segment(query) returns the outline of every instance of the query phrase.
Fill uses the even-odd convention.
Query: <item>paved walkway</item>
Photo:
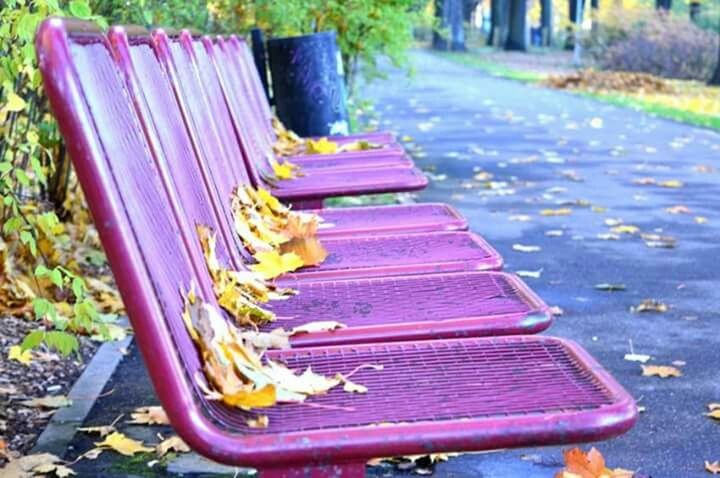
[[[383,126],[412,136],[420,152],[416,161],[436,179],[418,200],[451,202],[470,220],[472,229],[487,238],[505,257],[507,271],[541,271],[539,278],[524,279],[549,303],[565,310],[548,333],[576,340],[585,347],[647,408],[636,427],[624,437],[598,445],[611,466],[637,470],[654,478],[704,477],[703,460],[720,460],[720,424],[702,415],[710,402],[720,402],[720,290],[718,286],[720,201],[720,162],[720,134],[657,119],[565,94],[494,78],[425,53],[415,53],[416,75],[412,81],[393,74],[392,81],[373,84],[366,95],[377,102]],[[560,466],[561,448],[544,448],[461,456],[437,467],[436,477],[551,477]],[[114,380],[107,387],[115,392],[102,399],[92,412],[88,424],[108,424],[119,414],[157,402],[136,351],[123,361]],[[82,462],[74,467],[81,476],[120,476],[153,474],[144,461],[121,460],[107,452],[94,462]],[[638,235],[624,235],[618,240],[603,240],[597,234],[609,234],[605,219],[620,219],[649,233],[674,236],[678,241],[675,249],[649,248]],[[636,353],[652,355],[651,364],[676,365],[684,374],[679,378],[642,377],[639,363],[623,359],[631,340]],[[629,308],[650,297],[671,305],[667,313],[632,314]],[[680,188],[633,184],[633,180],[647,177],[684,182]],[[91,438],[76,436],[73,456],[92,447]],[[625,284],[626,291],[606,292],[594,289],[600,283]],[[569,216],[540,216],[541,209],[571,208]],[[513,244],[540,246],[542,252],[526,253],[513,251]],[[129,434],[150,440],[156,430],[136,429]],[[692,214],[670,214],[664,209],[684,205]],[[374,476],[396,476],[386,470],[370,472]],[[471,179],[483,171],[494,175],[490,178]],[[697,216],[707,218],[704,224],[696,223]]]

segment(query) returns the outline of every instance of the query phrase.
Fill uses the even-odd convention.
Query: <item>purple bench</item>
[[[196,283],[199,297],[216,307],[208,272],[197,262],[198,246],[183,233],[190,225],[158,161],[154,134],[138,117],[111,56],[109,43],[92,24],[50,18],[41,25],[37,37],[38,58],[46,90],[77,172],[157,393],[176,431],[197,451],[222,463],[257,467],[265,477],[364,476],[364,462],[372,457],[569,443],[609,438],[630,429],[637,416],[633,399],[590,357],[574,343],[551,337],[526,336],[415,341],[304,347],[267,354],[295,369],[311,365],[318,374],[346,373],[364,363],[383,365],[383,372],[361,370],[352,379],[368,387],[365,395],[350,395],[338,389],[310,400],[317,406],[279,405],[264,411],[271,418],[268,429],[249,428],[246,421],[251,414],[206,400],[195,382],[202,363],[181,318],[183,306],[178,289]]]

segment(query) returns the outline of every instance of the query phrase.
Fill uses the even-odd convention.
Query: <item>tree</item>
[[[464,12],[463,0],[435,0],[435,12],[441,31],[433,31],[433,48],[442,50],[465,51]]]
[[[491,28],[488,43],[496,47],[500,47],[505,45],[507,41],[509,30],[510,0],[491,0]]]
[[[718,61],[713,75],[709,81],[709,84],[712,85],[720,86],[720,47],[718,50]]]
[[[672,7],[672,0],[656,0],[655,3],[656,9],[661,10],[670,11]]]
[[[575,43],[575,29],[579,28],[582,23],[582,15],[585,9],[585,0],[568,0],[568,15],[570,23],[567,29],[567,37],[565,45],[565,50],[573,50]],[[581,16],[578,23],[578,12],[577,8],[580,1],[582,4],[580,11]]]
[[[509,30],[507,39],[505,46],[505,50],[516,50],[523,51],[527,50],[528,42],[527,15],[527,4],[526,0],[510,0],[509,25]]]
[[[552,43],[553,19],[553,9],[552,0],[541,0],[541,21],[542,43],[543,46],[550,46]]]

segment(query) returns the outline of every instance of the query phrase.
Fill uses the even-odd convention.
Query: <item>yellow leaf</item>
[[[612,227],[611,230],[613,233],[620,234],[634,234],[638,233],[640,229],[636,226],[632,225],[617,225],[619,226]]]
[[[169,424],[169,420],[164,410],[161,406],[148,406],[136,408],[131,414],[132,420],[128,421],[128,423],[136,424],[155,425],[165,425]]]
[[[298,238],[296,237],[285,243],[280,246],[280,252],[284,254],[289,253],[295,254],[301,259],[303,266],[316,266],[320,264],[326,259],[328,254],[326,250],[318,239],[313,237],[308,237]]]
[[[641,365],[642,369],[642,376],[658,376],[662,378],[674,377],[678,377],[682,376],[682,372],[675,367],[671,366]]]
[[[706,217],[698,216],[697,215],[694,219],[697,224],[706,224],[708,221]]]
[[[234,394],[229,394],[223,395],[222,401],[228,405],[238,407],[247,410],[258,408],[265,408],[275,405],[277,401],[276,386],[269,384],[258,390],[254,390],[250,391],[242,390]]]
[[[296,270],[304,265],[302,259],[294,253],[286,253],[281,255],[278,251],[259,252],[253,256],[259,263],[250,266],[250,269],[260,274],[264,279],[269,280],[273,279],[285,273]]]
[[[276,163],[271,163],[272,168],[274,174],[277,179],[283,180],[292,179],[296,177],[295,172],[295,167],[293,167],[292,163],[286,161],[282,164]]]
[[[165,456],[168,452],[185,453],[191,452],[189,447],[179,436],[176,435],[164,440],[156,446],[156,451],[157,455],[161,457]]]
[[[659,186],[667,188],[680,188],[684,186],[684,182],[677,180],[667,180],[658,183]]]
[[[152,452],[153,448],[146,447],[141,441],[134,440],[119,432],[114,432],[108,436],[101,442],[96,442],[95,445],[102,448],[109,448],[125,456],[133,456],[138,453],[143,453]]]
[[[332,154],[338,152],[338,144],[334,142],[329,141],[326,137],[322,137],[317,140],[307,139],[306,142],[306,154]]]
[[[32,360],[32,354],[30,350],[23,351],[19,345],[14,345],[16,346],[11,346],[8,352],[8,359],[17,361],[25,365],[29,365]]]
[[[540,211],[540,215],[545,216],[564,216],[572,214],[572,210],[569,208],[560,208],[558,209],[544,209]]]
[[[25,109],[27,105],[24,99],[17,95],[17,94],[13,92],[8,95],[7,102],[3,108],[7,111],[12,112],[19,112]]]

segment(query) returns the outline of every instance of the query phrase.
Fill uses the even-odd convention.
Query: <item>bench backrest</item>
[[[87,23],[54,18],[44,21],[37,34],[36,48],[46,91],[80,181],[141,350],[163,406],[172,422],[191,446],[201,444],[198,433],[214,427],[203,413],[204,400],[195,385],[196,375],[201,373],[199,357],[182,321],[183,304],[179,289],[198,283],[197,294],[210,304],[216,304],[205,269],[197,270],[176,221],[176,214],[137,117],[111,54],[110,46],[96,26]]]
[[[154,151],[154,156],[159,169],[167,172],[163,176],[164,182],[176,197],[189,226],[182,229],[188,241],[198,242],[195,226],[199,224],[208,226],[218,233],[217,251],[220,262],[240,266],[243,261],[236,235],[230,226],[233,220],[227,207],[231,199],[221,193],[216,182],[217,178],[209,171],[209,164],[217,162],[206,158],[222,153],[216,146],[205,141],[200,142],[186,125],[192,123],[190,118],[185,119],[166,70],[162,68],[154,51],[149,32],[143,29],[130,29],[123,27],[112,27],[108,34],[116,61]],[[211,138],[216,138],[216,132],[206,125],[204,132]]]

